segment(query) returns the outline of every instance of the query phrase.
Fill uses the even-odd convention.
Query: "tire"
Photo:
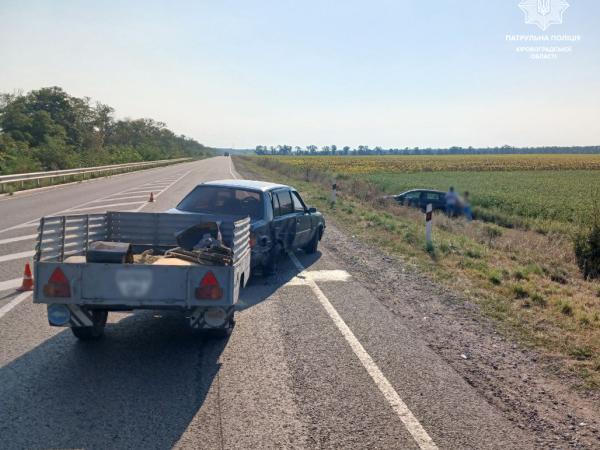
[[[277,245],[273,246],[266,261],[262,264],[262,275],[265,276],[275,275],[277,271],[278,264],[278,260],[280,255],[280,248],[279,244],[275,244]]]
[[[209,336],[216,339],[224,339],[229,337],[232,333],[235,326],[235,321],[233,315],[230,319],[228,327],[226,328],[210,330],[206,332],[208,336]]]
[[[80,340],[86,341],[90,341],[97,340],[103,337],[108,315],[108,311],[104,310],[92,310],[92,318],[93,326],[89,327],[72,327],[71,330],[75,337],[76,337]]]
[[[315,233],[310,242],[303,248],[306,254],[313,254],[317,252],[318,248],[318,244],[320,239],[321,232],[321,228],[318,228],[315,232]]]

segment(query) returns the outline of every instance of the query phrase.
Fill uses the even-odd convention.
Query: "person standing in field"
[[[458,197],[454,189],[455,188],[451,186],[445,196],[446,208],[446,213],[449,217],[453,217],[454,216],[456,212],[456,208],[458,200]]]
[[[472,211],[470,201],[470,195],[468,191],[465,191],[463,195],[462,204],[462,208],[463,214],[467,221],[472,221]]]

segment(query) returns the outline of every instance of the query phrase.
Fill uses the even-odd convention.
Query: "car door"
[[[289,189],[284,189],[273,190],[271,195],[272,195],[274,211],[273,228],[274,229],[275,239],[281,242],[286,250],[292,248],[294,240],[296,224],[296,218],[294,213],[293,204]]]
[[[303,247],[309,242],[312,237],[312,232],[313,228],[312,223],[312,217],[298,193],[295,191],[291,191],[291,195],[293,204],[296,223],[295,230],[295,237],[293,243],[295,248]]]

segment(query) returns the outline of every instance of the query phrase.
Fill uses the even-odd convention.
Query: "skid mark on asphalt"
[[[423,450],[437,450],[437,446],[395,390],[392,385],[381,371],[373,360],[316,283],[310,276],[310,271],[306,271],[304,267],[298,259],[293,253],[289,253],[289,256],[299,272],[298,278],[302,277],[311,288],[313,292],[349,345],[390,405],[399,417],[402,422],[417,444]]]

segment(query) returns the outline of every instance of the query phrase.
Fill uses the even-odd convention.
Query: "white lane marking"
[[[19,224],[5,229],[0,230],[0,233],[2,233],[13,230],[23,228],[28,228],[33,226],[37,226],[39,223],[39,219],[32,219],[34,220],[28,222]]]
[[[140,188],[134,188],[133,190],[125,191],[121,192],[120,194],[143,194],[148,194],[152,192],[154,192],[157,190],[135,190]]]
[[[0,240],[0,245],[3,244],[15,242],[20,241],[33,239],[37,238],[37,234],[32,234],[30,235],[26,235],[10,238]]]
[[[175,180],[168,186],[154,196],[155,201],[160,195],[161,195],[177,183],[182,179],[192,172],[192,169],[191,169]],[[132,212],[138,212],[142,210],[147,204],[148,203],[144,203],[137,208],[133,210],[129,210]]]
[[[234,179],[238,179],[238,176],[234,173],[233,166],[232,158],[230,156],[229,158],[229,169],[230,173]]]
[[[24,252],[5,255],[0,256],[0,262],[33,256],[35,253],[35,251],[27,251],[29,252]],[[182,179],[194,170],[191,169],[173,181],[171,184],[155,195],[155,199],[156,198],[165,192]],[[134,212],[138,212],[142,209],[149,203],[143,202],[140,206],[132,211]],[[11,229],[20,228],[25,226],[29,226],[29,224],[22,224],[9,228]],[[37,219],[32,225],[37,225]],[[0,231],[0,232],[9,230],[8,229]],[[87,202],[83,205],[91,203]],[[132,202],[136,204],[140,202]],[[20,302],[19,300],[14,306]],[[104,206],[110,206],[109,204]],[[3,314],[0,317],[1,318]]]
[[[338,329],[342,334],[354,352],[377,386],[400,419],[419,447],[424,450],[437,450],[437,446],[401,398],[356,337],[330,302],[315,282],[310,277],[306,277],[306,281]],[[291,260],[302,275],[305,269],[298,259],[293,253],[289,253]]]
[[[67,213],[73,210],[87,205],[91,203],[96,201],[105,199],[112,196],[124,194],[133,194],[136,192],[129,192],[128,190],[124,190],[119,192],[113,193],[101,198],[85,202],[68,209],[63,210],[55,212],[49,214],[45,214],[45,216],[55,216]],[[33,226],[37,226],[39,222],[39,218],[36,218],[29,221],[16,225],[0,230],[0,233],[2,233],[16,229],[21,228],[25,228]],[[176,181],[178,181],[194,169],[190,169],[189,171],[185,172],[183,176],[177,178],[175,182],[170,184],[165,190],[172,186]],[[139,187],[134,188],[129,188],[129,190],[139,189]],[[144,191],[148,193],[152,191]],[[125,173],[120,175],[126,175]]]
[[[116,201],[133,199],[137,198],[142,199],[147,199],[148,197],[147,195],[141,194],[139,195],[128,196],[122,197],[109,197],[104,199],[96,200],[95,200],[89,204],[91,204],[103,202],[108,201]]]
[[[300,275],[294,277],[284,285],[288,286],[305,285],[306,283],[306,279],[309,278],[314,281],[339,282],[346,282],[351,279],[351,275],[344,270],[317,270],[313,271],[305,271]]]
[[[1,318],[5,315],[11,310],[23,301],[30,297],[31,296],[31,292],[25,292],[20,294],[8,303],[2,307],[0,309],[0,318]]]
[[[70,210],[69,212],[73,212],[77,213],[78,212],[98,209],[103,208],[111,208],[119,206],[127,206],[141,203],[145,203],[147,202],[143,200],[139,200],[141,201],[128,202],[105,204],[75,209]]]
[[[18,279],[14,279],[0,282],[0,291],[8,290],[10,289],[14,289],[22,285],[22,278],[16,278]]]
[[[26,258],[33,256],[35,253],[35,251],[25,251],[27,252],[22,252],[4,255],[0,256],[0,262],[3,262],[17,259]]]

